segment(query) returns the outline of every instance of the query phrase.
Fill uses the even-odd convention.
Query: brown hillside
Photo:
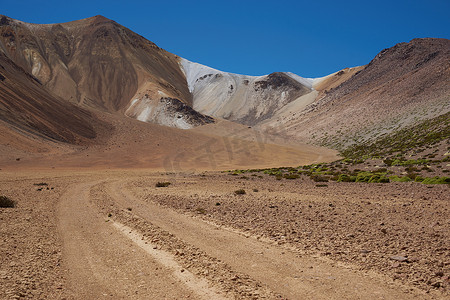
[[[26,135],[36,135],[47,139],[74,144],[85,142],[96,137],[96,133],[92,124],[98,122],[92,114],[69,103],[56,98],[45,90],[38,80],[18,66],[8,58],[4,54],[0,52],[0,126],[3,128],[8,127],[20,131]]]
[[[293,119],[279,122],[278,126],[283,125],[289,135],[318,142],[325,145],[341,148],[347,145],[376,137],[421,120],[425,120],[450,111],[450,40],[426,38],[428,39],[415,39],[408,43],[401,43],[393,47],[382,51],[362,70],[335,88],[331,89],[327,94],[307,107]]]
[[[158,91],[163,92],[166,96],[178,99],[191,105],[191,96],[187,87],[184,75],[180,69],[175,55],[169,53],[139,35],[109,19],[99,16],[67,23],[42,25],[25,23],[2,16],[0,22],[0,48],[14,61],[41,81],[43,85],[56,94],[65,99],[87,106],[113,112],[119,111],[124,112],[132,98],[137,93],[152,95],[159,100]]]

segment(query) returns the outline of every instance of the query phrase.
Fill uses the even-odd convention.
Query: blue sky
[[[140,34],[165,49],[182,57],[225,71],[253,75],[261,75],[279,71],[289,71],[305,77],[320,77],[344,68],[367,64],[379,52],[400,42],[407,42],[414,38],[423,37],[450,38],[450,0],[406,1],[401,0],[379,1],[281,1],[250,0],[206,1],[114,1],[58,1],[0,0],[0,13],[26,22],[37,23],[60,23],[100,15],[110,18]]]

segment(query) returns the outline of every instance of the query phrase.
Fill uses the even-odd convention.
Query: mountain
[[[177,172],[199,168],[217,168],[226,169],[245,165],[257,167],[336,159],[336,152],[325,149],[297,144],[275,145],[259,140],[259,134],[244,126],[222,122],[215,127],[216,119],[194,109],[194,101],[183,65],[183,59],[160,48],[151,42],[113,21],[101,16],[60,24],[30,24],[0,15],[0,153],[0,168],[32,167],[37,168],[70,167],[131,167],[154,168]],[[196,132],[183,130],[206,124],[215,125],[206,132]],[[294,88],[304,89],[293,82]],[[282,76],[287,81],[291,80]]]
[[[190,114],[190,110],[185,107],[192,105],[192,97],[187,87],[185,77],[178,63],[178,57],[158,47],[153,43],[111,20],[100,16],[62,24],[50,24],[44,25],[26,23],[3,16],[0,20],[0,50],[26,71],[34,76],[53,94],[81,106],[114,113],[126,114],[139,120],[183,128],[191,125],[211,122],[210,118],[197,114]]]
[[[287,136],[342,150],[351,145],[373,140],[419,122],[442,115],[450,111],[450,40],[444,39],[427,38],[425,39],[415,39],[408,43],[401,43],[382,51],[365,67],[340,71],[321,82],[322,88],[335,80],[340,85],[333,84],[331,89],[326,90],[310,104],[300,109],[293,109],[286,112],[282,116],[276,115],[259,127],[265,128],[278,127],[282,126]],[[336,78],[342,76],[348,77],[341,81]],[[345,76],[350,72],[352,76]]]
[[[101,16],[60,24],[30,24],[2,16],[0,22],[0,48],[10,58],[35,77],[50,91],[60,97],[78,105],[114,113],[119,113],[142,121],[186,129],[213,122],[209,116],[227,119],[249,125],[253,125],[272,116],[278,109],[311,91],[311,80],[289,73],[273,73],[269,75],[257,77],[232,74],[223,72],[185,60],[158,47],[153,43],[113,21]]]
[[[10,60],[4,53],[0,52],[0,128],[5,131],[12,127],[26,135],[36,135],[51,140],[76,144],[87,142],[95,138],[96,134],[94,127],[95,123],[100,124],[100,122],[89,112],[54,96],[47,91],[37,79]]]
[[[368,65],[345,69],[321,78],[305,78],[289,72],[276,72],[261,76],[249,76],[224,72],[185,59],[165,51],[143,37],[113,21],[101,16],[60,24],[31,24],[0,15],[0,127],[4,129],[0,139],[4,146],[16,139],[15,148],[32,149],[31,141],[46,145],[45,141],[98,149],[85,155],[100,161],[99,153],[116,149],[108,156],[121,155],[130,160],[119,165],[130,165],[137,159],[122,147],[119,152],[115,147],[140,142],[136,155],[151,155],[161,158],[168,150],[174,158],[179,148],[190,155],[189,162],[195,155],[192,151],[201,140],[204,145],[211,139],[223,138],[222,161],[233,160],[228,139],[236,137],[244,146],[246,142],[259,143],[261,134],[268,138],[263,141],[290,147],[300,144],[305,149],[304,142],[324,146],[342,151],[355,144],[367,143],[412,125],[444,115],[450,111],[450,41],[445,39],[417,39],[383,50]],[[157,147],[165,137],[185,142],[163,148]],[[319,157],[335,157],[335,153],[316,149]],[[252,152],[240,149],[240,161],[244,163]],[[67,153],[80,150],[79,159],[84,156],[82,148],[69,148]],[[166,127],[185,130],[201,127],[187,132],[162,129]],[[276,153],[291,150],[270,148]],[[261,157],[273,157],[264,153]]]
[[[222,72],[206,66],[183,59],[181,59],[181,64],[186,76],[187,82],[190,90],[193,96],[193,108],[198,111],[208,115],[229,120],[248,125],[254,125],[261,121],[272,117],[276,111],[289,103],[302,96],[311,92],[312,88],[312,79],[305,79],[291,73],[284,73],[278,72],[263,76],[249,76]]]

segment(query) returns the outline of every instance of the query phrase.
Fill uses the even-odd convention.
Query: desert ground
[[[187,173],[159,172],[152,170],[56,170],[26,171],[2,170],[0,192],[17,202],[16,208],[0,208],[0,284],[0,299],[402,299],[448,299],[449,249],[448,186],[410,183],[369,184],[365,183],[330,183],[319,185],[308,178],[278,180],[262,173],[234,177],[227,172],[217,171]],[[170,182],[168,186],[156,187],[158,183]]]

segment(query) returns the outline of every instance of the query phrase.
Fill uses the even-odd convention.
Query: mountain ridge
[[[450,62],[449,39],[417,39],[383,50],[367,65],[342,70],[320,78],[305,78],[289,72],[276,72],[261,76],[250,76],[225,72],[192,62],[169,52],[112,20],[99,16],[58,24],[30,24],[0,15],[0,54],[23,70],[17,92],[24,93],[28,84],[40,91],[23,103],[38,103],[36,109],[25,112],[18,110],[8,116],[5,112],[12,106],[15,98],[4,93],[2,120],[19,129],[54,140],[74,144],[97,140],[97,130],[104,138],[115,134],[107,131],[108,116],[133,119],[152,124],[187,129],[219,121],[223,119],[253,128],[258,132],[275,132],[287,139],[315,144],[342,150],[351,145],[375,139],[416,122],[436,117],[449,111]],[[51,99],[67,118],[75,120],[73,124],[64,124],[56,113],[45,108],[44,98]],[[0,91],[10,89],[4,81],[19,75],[0,70]],[[40,109],[48,113],[46,123],[39,115]],[[213,131],[225,133],[216,126],[209,126]],[[120,124],[115,130],[120,132]]]

